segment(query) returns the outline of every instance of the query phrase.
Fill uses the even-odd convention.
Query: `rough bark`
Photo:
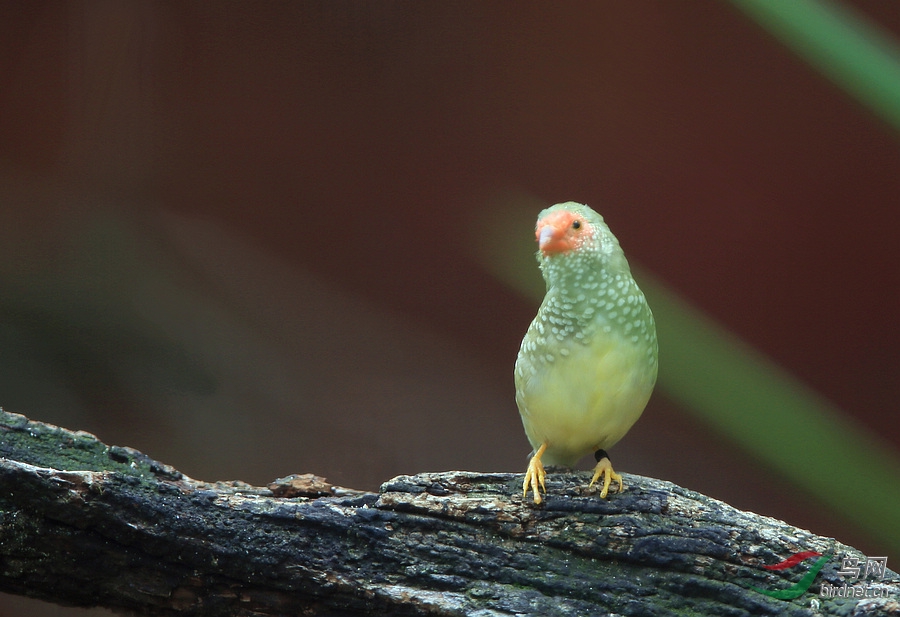
[[[827,599],[817,597],[820,583],[844,584],[838,573],[843,555],[862,556],[859,551],[776,520],[735,509],[719,501],[662,481],[626,474],[626,490],[603,501],[586,487],[586,473],[550,474],[546,501],[538,507],[521,496],[522,474],[453,472],[401,476],[384,484],[379,494],[339,488],[311,475],[289,477],[260,488],[237,482],[201,483],[132,449],[106,446],[90,434],[65,430],[0,411],[0,590],[70,605],[99,606],[145,615],[353,615],[376,614],[441,615],[865,615],[900,614],[897,575],[871,585],[887,598]],[[779,571],[763,569],[795,552],[811,550],[834,554],[808,592],[793,600],[778,600],[750,588],[785,589],[797,583],[812,562]]]

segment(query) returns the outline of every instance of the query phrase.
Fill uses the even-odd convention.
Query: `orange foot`
[[[594,469],[594,473],[590,485],[593,486],[602,475],[604,477],[600,494],[600,498],[606,498],[611,484],[614,480],[618,483],[618,492],[622,492],[623,488],[623,483],[622,476],[614,471],[607,453],[601,449],[595,452],[595,458],[598,462]]]
[[[543,490],[546,494],[545,481],[546,472],[541,461],[541,457],[546,449],[548,445],[544,442],[531,458],[524,478],[523,487],[523,498],[528,494],[529,487],[533,490],[534,500],[534,504],[540,504],[542,500],[539,490]]]

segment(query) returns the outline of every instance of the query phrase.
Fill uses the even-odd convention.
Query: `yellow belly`
[[[641,415],[649,399],[656,377],[655,353],[651,358],[646,346],[613,337],[596,339],[587,345],[575,342],[568,345],[567,352],[538,350],[533,353],[520,353],[516,368],[516,399],[529,442],[535,449],[545,442],[548,446],[543,459],[548,464],[574,465],[581,456],[601,448],[607,449],[620,440]]]

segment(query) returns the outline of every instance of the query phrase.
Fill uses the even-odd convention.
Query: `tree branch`
[[[539,507],[521,496],[521,474],[452,472],[397,477],[383,485],[379,494],[339,488],[311,475],[288,477],[263,488],[238,482],[210,483],[196,481],[130,448],[107,447],[90,434],[65,430],[0,411],[0,590],[70,605],[101,606],[147,615],[409,614],[414,615],[581,615],[613,613],[625,615],[810,615],[817,602],[819,615],[846,614],[848,600],[817,598],[820,583],[844,584],[837,572],[844,554],[862,557],[859,551],[776,520],[741,511],[713,499],[663,481],[626,475],[626,490],[603,501],[587,488],[585,473],[549,474],[547,501]],[[834,553],[808,592],[793,600],[781,600],[750,589],[787,589],[799,581],[812,563],[778,571],[763,569],[797,551]],[[895,573],[889,581],[867,582],[888,597],[860,601],[853,615],[899,613]]]

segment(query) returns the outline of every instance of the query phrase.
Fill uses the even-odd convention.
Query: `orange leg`
[[[595,452],[595,458],[598,462],[594,469],[594,473],[590,485],[593,486],[602,475],[604,477],[600,494],[600,498],[606,498],[611,484],[615,480],[618,484],[618,492],[623,491],[623,483],[622,476],[614,471],[610,460],[607,454],[604,450],[600,449]]]
[[[531,458],[524,478],[523,487],[523,499],[527,494],[530,487],[533,491],[535,505],[543,502],[539,490],[543,490],[546,494],[545,481],[546,474],[542,463],[541,458],[547,447],[547,443],[545,441]]]

